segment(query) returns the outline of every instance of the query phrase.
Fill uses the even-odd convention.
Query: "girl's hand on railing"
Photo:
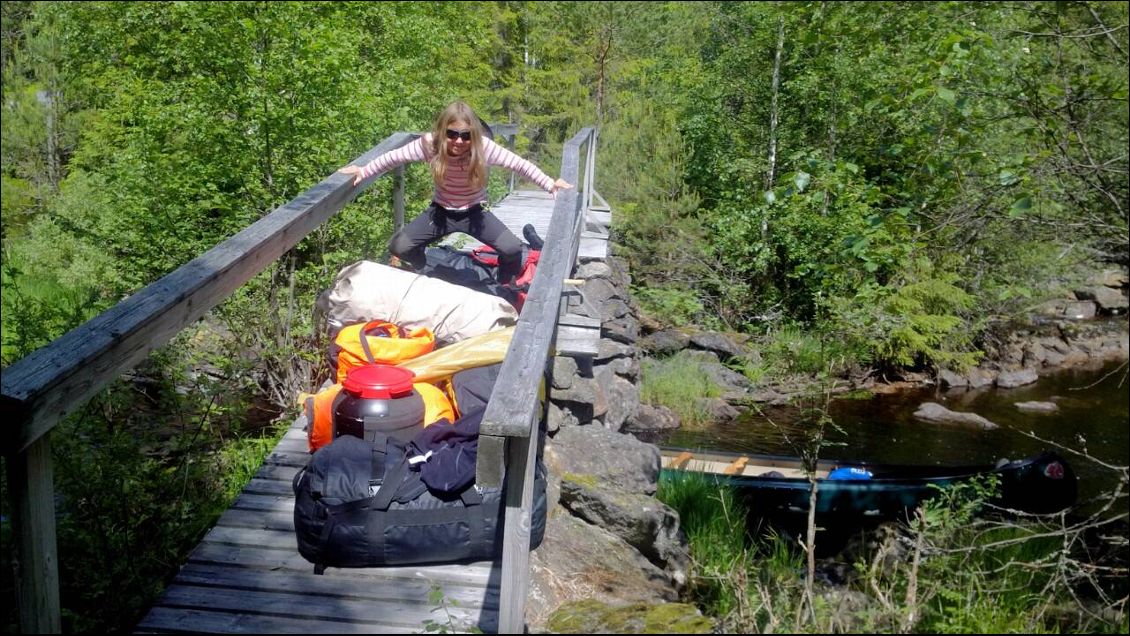
[[[574,187],[574,185],[569,183],[562,179],[558,177],[553,184],[549,192],[555,196],[558,191],[564,189],[570,189]]]
[[[361,175],[362,169],[361,167],[353,165],[347,165],[337,171],[340,173],[348,175],[354,175],[353,186],[359,185],[363,179]]]

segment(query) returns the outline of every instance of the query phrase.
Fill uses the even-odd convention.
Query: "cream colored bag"
[[[388,321],[408,330],[418,327],[428,327],[439,341],[448,344],[516,324],[518,313],[510,303],[498,297],[439,280],[369,261],[361,261],[343,268],[338,274],[332,289],[319,300],[325,311],[328,324],[339,328],[347,324],[378,319]]]

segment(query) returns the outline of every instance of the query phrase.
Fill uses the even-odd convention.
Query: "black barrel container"
[[[397,366],[372,364],[352,368],[342,383],[342,398],[333,410],[334,438],[346,434],[369,441],[375,441],[378,433],[404,441],[409,441],[423,428],[425,409],[423,398],[413,387],[414,372]]]

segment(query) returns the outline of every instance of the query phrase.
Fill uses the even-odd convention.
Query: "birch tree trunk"
[[[776,176],[777,148],[778,105],[780,70],[781,57],[784,43],[784,31],[783,18],[779,18],[778,25],[778,36],[773,65],[769,141],[768,170],[765,191],[770,191],[774,187]],[[761,226],[761,233],[763,242],[768,239],[768,215],[762,217]]]

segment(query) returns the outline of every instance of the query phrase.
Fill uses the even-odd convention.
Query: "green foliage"
[[[792,374],[813,375],[836,372],[846,364],[856,360],[856,355],[844,345],[850,344],[840,340],[824,337],[817,333],[809,332],[795,326],[786,326],[771,333],[762,349],[763,363],[775,375],[782,377]]]
[[[973,306],[974,298],[956,285],[958,278],[955,274],[936,269],[928,260],[918,258],[908,280],[897,281],[882,287],[866,286],[852,299],[832,299],[833,311],[844,336],[872,353],[874,361],[879,364],[917,367],[927,363],[954,368],[964,368],[975,364],[980,354],[972,350],[971,331],[963,316]]]
[[[442,620],[426,619],[423,624],[425,633],[463,633],[466,627],[461,625],[457,625],[455,620],[450,611],[452,607],[459,607],[458,601],[448,598],[443,592],[442,586],[433,582],[429,591],[427,602],[432,606],[432,612],[442,612]],[[483,633],[479,626],[471,626],[468,633]]]
[[[600,192],[614,205],[614,234],[618,248],[625,250],[638,280],[647,281],[633,291],[649,313],[673,324],[690,322],[707,323],[711,312],[705,311],[704,294],[691,283],[709,276],[709,263],[704,257],[708,252],[701,223],[693,214],[698,205],[696,197],[687,195],[681,184],[683,163],[674,120],[670,114],[658,113],[645,102],[617,106],[618,117],[602,130],[597,172],[600,177]]]
[[[717,619],[727,633],[1043,633],[1124,632],[1126,620],[1123,611],[1095,611],[1066,584],[1083,565],[1073,560],[1070,546],[1083,530],[1055,518],[999,519],[985,515],[985,501],[1000,490],[996,478],[975,479],[940,490],[911,522],[881,527],[870,534],[866,549],[858,553],[846,590],[817,586],[814,597],[805,596],[804,556],[795,543],[772,531],[751,540],[745,521],[746,511],[738,504],[733,490],[702,474],[668,470],[661,476],[658,497],[678,512],[692,551],[690,594],[707,616]]]
[[[695,600],[711,616],[723,616],[736,609],[740,601],[734,594],[730,584],[735,573],[744,573],[750,558],[746,545],[747,511],[732,489],[720,484],[717,480],[702,473],[687,471],[666,471],[661,474],[657,495],[660,500],[678,512],[681,526],[691,547],[692,567],[691,592]]]
[[[96,315],[99,305],[99,292],[90,281],[82,279],[81,270],[99,262],[99,256],[89,249],[76,249],[81,260],[68,261],[74,267],[57,269],[45,267],[38,261],[34,252],[26,254],[19,247],[3,252],[0,270],[5,291],[0,299],[2,327],[2,361],[5,366],[50,342],[59,334]],[[64,235],[59,237],[48,257],[53,264],[60,257],[74,256],[66,251],[76,246]],[[73,279],[68,280],[68,274],[77,273]],[[22,247],[33,248],[29,243]]]
[[[686,179],[711,213],[709,241],[724,271],[740,273],[710,294],[747,304],[737,321],[750,327],[779,313],[795,321],[825,320],[830,297],[862,306],[912,267],[911,254],[963,254],[968,261],[954,270],[980,305],[1014,310],[1028,285],[1008,281],[990,266],[1023,256],[1023,244],[1088,244],[1111,256],[1126,250],[1126,160],[1118,151],[1127,135],[1125,34],[1101,36],[1093,25],[1125,23],[1126,7],[1065,5],[1048,12],[1031,3],[901,5],[866,3],[791,5],[728,3],[712,7],[713,30],[702,44],[700,89],[685,103],[679,122],[689,151]],[[784,33],[779,91],[774,95],[770,80],[779,30]],[[946,332],[944,325],[919,325],[903,335],[913,347],[929,346],[912,338],[918,330]],[[1070,158],[1090,150],[1106,158],[1102,164]],[[778,147],[774,164],[768,153],[771,132]],[[1113,167],[1100,178],[1090,172],[1100,164]],[[1019,33],[1061,34],[1041,39]]]
[[[674,326],[692,324],[701,324],[700,316],[703,316],[704,308],[699,296],[694,290],[684,289],[674,286],[665,287],[654,286],[650,287],[637,287],[633,289],[632,296],[639,304],[643,311],[652,316],[661,317],[664,322]]]
[[[645,358],[641,363],[640,386],[640,396],[642,402],[666,407],[679,415],[682,426],[692,427],[708,423],[709,415],[699,402],[704,398],[717,397],[721,395],[721,388],[712,381],[702,368],[698,359],[688,351],[681,351],[674,355],[663,359]]]

